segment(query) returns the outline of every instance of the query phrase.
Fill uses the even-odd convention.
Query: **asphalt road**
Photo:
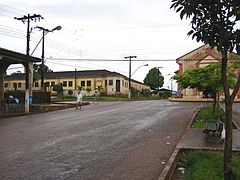
[[[240,115],[240,103],[234,103],[233,108],[233,113]]]
[[[0,120],[0,179],[34,179],[38,180],[51,179],[73,179],[88,180],[109,179],[116,180],[120,179],[135,180],[146,180],[157,179],[159,176],[185,129],[197,105],[196,103],[176,103],[162,100],[160,101],[111,102],[83,106],[81,110],[77,110],[73,108],[53,112]]]

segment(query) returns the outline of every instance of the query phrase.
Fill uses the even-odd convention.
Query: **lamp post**
[[[44,61],[45,45],[45,38],[44,38],[46,35],[47,34],[50,32],[52,32],[56,30],[61,30],[62,28],[61,26],[57,26],[51,30],[41,27],[37,26],[36,28],[39,28],[37,29],[42,30],[42,39],[40,41],[42,40],[42,56],[41,71],[41,91],[44,91]],[[35,47],[34,51],[36,49]]]
[[[139,66],[131,75],[132,77],[135,72],[136,74],[136,71],[140,68],[144,66],[148,66],[148,64],[146,64]]]
[[[137,56],[128,56],[123,58],[128,59],[129,59],[129,86],[128,97],[130,100],[131,96],[131,59],[133,58],[137,58]]]

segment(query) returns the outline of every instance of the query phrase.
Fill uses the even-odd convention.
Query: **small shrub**
[[[73,91],[72,90],[68,90],[68,93],[70,96],[73,95]]]
[[[142,95],[146,97],[149,97],[151,95],[151,91],[148,89],[142,89],[141,92]]]
[[[86,90],[88,92],[92,91],[91,90],[91,87],[87,87]]]
[[[161,92],[160,90],[159,95],[160,97],[164,99],[169,99],[167,98],[171,97],[171,91],[163,91]]]
[[[138,89],[131,87],[131,96],[132,96],[134,97],[139,96],[140,91]]]

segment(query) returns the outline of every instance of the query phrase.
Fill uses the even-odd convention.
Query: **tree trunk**
[[[225,105],[226,117],[225,125],[226,131],[225,143],[224,150],[224,179],[226,180],[230,180],[232,175],[231,158],[232,160],[232,132],[233,128],[232,121],[232,103],[227,101],[226,101]]]
[[[225,98],[225,107],[226,117],[225,121],[226,129],[226,133],[224,149],[224,179],[226,180],[230,180],[232,175],[232,169],[231,165],[232,155],[232,128],[233,130],[232,121],[232,109],[233,101],[230,95],[229,86],[227,75],[227,62],[228,60],[227,55],[227,51],[223,51],[225,52],[222,52],[222,67],[221,69],[223,86],[224,90]]]
[[[213,109],[213,116],[215,114],[217,101],[217,96],[215,92],[213,95],[214,102]]]

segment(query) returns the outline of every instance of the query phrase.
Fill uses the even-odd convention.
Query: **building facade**
[[[72,90],[72,91],[79,90],[92,91],[97,90],[98,86],[102,86],[102,91],[108,95],[128,95],[128,83],[129,79],[125,76],[119,73],[109,71],[105,70],[88,70],[86,71],[75,71],[53,72],[49,72],[44,74],[44,82],[46,90],[55,93],[52,87],[56,84],[61,84],[65,92]],[[25,90],[25,83],[24,79],[26,74],[15,74],[11,75],[5,77],[4,86],[4,91],[11,90]],[[150,89],[148,86],[138,81],[131,80],[131,86],[139,90],[146,89]],[[33,91],[40,91],[41,87],[40,86],[41,84],[40,79],[34,82],[33,87]]]
[[[202,68],[208,65],[221,62],[222,55],[221,57],[221,53],[218,52],[216,48],[213,48],[213,49],[208,45],[204,45],[200,47],[178,58],[177,59],[176,61],[179,65],[179,73],[181,74],[186,71],[190,70],[194,68]],[[202,98],[203,96],[203,92],[199,91],[196,89],[189,89],[191,88],[184,89],[180,89],[179,87],[179,90],[183,98]],[[236,97],[236,98],[240,98],[240,91],[239,91]]]

